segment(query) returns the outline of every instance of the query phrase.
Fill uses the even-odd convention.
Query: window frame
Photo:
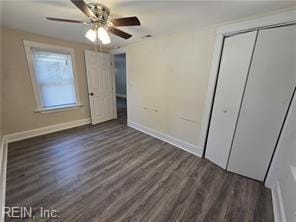
[[[76,64],[74,50],[73,48],[70,48],[59,46],[35,42],[24,40],[24,44],[28,65],[31,80],[35,99],[36,107],[35,112],[51,112],[67,110],[78,108],[83,105],[80,102],[79,92],[79,88],[76,69]],[[41,96],[41,92],[40,92],[38,84],[36,80],[36,75],[33,58],[32,48],[37,49],[43,50],[47,52],[66,54],[70,54],[71,58],[73,75],[75,91],[76,99],[77,100],[75,104],[57,106],[55,107],[50,107],[48,108],[42,107]]]

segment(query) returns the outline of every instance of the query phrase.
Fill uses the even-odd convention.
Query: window
[[[70,108],[79,106],[79,98],[74,66],[74,53],[73,49],[59,47],[37,43],[24,41],[33,86],[37,107],[37,111],[50,111],[60,109]]]

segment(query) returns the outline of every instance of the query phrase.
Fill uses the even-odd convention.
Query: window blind
[[[32,51],[34,63],[36,83],[37,83],[39,92],[40,100],[42,108],[50,108],[68,106],[72,105],[77,104],[77,101],[75,88],[75,84],[72,67],[71,54],[62,54],[53,52],[43,51],[37,49],[33,49]]]

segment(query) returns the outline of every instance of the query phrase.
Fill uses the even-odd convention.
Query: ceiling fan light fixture
[[[121,30],[116,27],[123,26],[137,26],[141,25],[139,19],[135,16],[118,18],[114,18],[110,19],[109,17],[110,13],[110,9],[102,4],[96,3],[87,3],[83,0],[70,0],[77,8],[89,18],[89,21],[84,21],[61,18],[45,17],[49,20],[52,21],[72,23],[88,25],[92,25],[92,29],[90,29],[85,33],[85,37],[96,45],[98,38],[103,44],[107,44],[111,43],[110,37],[109,37],[108,33],[112,33],[113,35],[117,36],[126,40],[132,37],[132,35]]]
[[[95,42],[97,36],[95,35],[97,34],[95,30],[91,29],[90,29],[86,32],[85,36],[86,38],[93,42]]]
[[[110,37],[109,36],[105,28],[101,26],[102,27],[99,27],[97,31],[98,37],[102,42],[103,44],[107,44],[111,43]]]

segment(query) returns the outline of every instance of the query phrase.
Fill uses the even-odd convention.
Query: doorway
[[[127,100],[126,79],[126,54],[124,53],[120,53],[122,54],[118,54],[114,55],[114,64],[115,72],[116,92],[116,96],[117,116],[119,121],[124,124],[127,124]]]

